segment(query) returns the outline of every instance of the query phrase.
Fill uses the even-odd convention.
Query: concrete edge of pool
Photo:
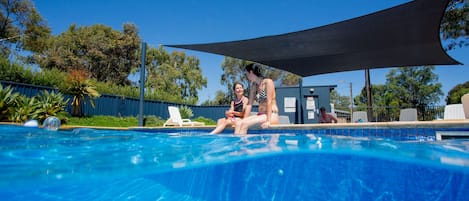
[[[268,130],[282,130],[286,129],[291,130],[300,130],[317,129],[324,128],[328,129],[333,128],[378,128],[376,127],[385,128],[454,128],[469,128],[469,119],[465,119],[461,120],[445,120],[423,121],[411,121],[401,122],[397,121],[391,122],[377,122],[355,123],[347,123],[325,124],[292,124],[272,125]],[[153,127],[141,127],[137,126],[133,127],[113,127],[91,126],[67,125],[62,125],[61,129],[67,130],[71,129],[80,128],[109,129],[112,130],[125,130],[148,129],[152,130],[155,129],[195,130],[201,130],[214,129],[216,125],[198,126],[185,126],[181,127],[177,126],[161,127],[163,126]],[[16,125],[20,126],[23,124],[8,122],[0,122],[0,125]],[[252,130],[262,130],[259,128],[253,128]],[[225,128],[229,130],[233,128]]]

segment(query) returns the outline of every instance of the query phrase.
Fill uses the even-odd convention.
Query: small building
[[[319,116],[319,107],[325,107],[327,112],[331,112],[332,108],[331,107],[330,97],[331,91],[335,89],[338,85],[325,85],[323,86],[302,86],[300,91],[300,86],[288,87],[276,87],[276,96],[277,104],[279,108],[279,115],[283,115],[289,117],[291,123],[299,124],[306,123],[317,123]]]

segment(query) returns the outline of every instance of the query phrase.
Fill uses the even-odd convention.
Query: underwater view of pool
[[[210,200],[401,200],[469,200],[469,140],[417,141],[399,141],[383,138],[339,136],[300,133],[260,134],[237,136],[228,134],[214,135],[199,131],[167,132],[124,131],[81,128],[70,130],[48,131],[43,129],[9,125],[0,125],[0,199],[5,200]]]

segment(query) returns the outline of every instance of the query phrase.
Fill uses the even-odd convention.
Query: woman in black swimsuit
[[[233,89],[236,96],[236,97],[232,102],[231,100],[231,105],[230,109],[225,113],[225,116],[227,117],[218,119],[216,128],[210,133],[213,134],[217,134],[221,132],[226,126],[231,125],[235,125],[236,122],[241,120],[245,115],[245,109],[248,102],[248,98],[244,95],[244,88],[242,84],[237,82],[234,83]]]
[[[263,128],[267,128],[271,126],[270,125],[278,123],[278,107],[276,103],[276,97],[275,86],[273,80],[268,78],[263,78],[260,72],[260,65],[253,63],[246,66],[245,69],[248,80],[251,81],[251,86],[248,104],[247,103],[246,110],[246,114],[250,114],[254,100],[256,99],[258,103],[258,114],[255,116],[250,116],[243,119],[243,120],[236,123],[235,134],[243,135],[247,134],[248,128],[253,125],[258,124]]]

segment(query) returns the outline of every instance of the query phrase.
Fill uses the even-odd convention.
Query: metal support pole
[[[299,124],[303,124],[304,123],[303,116],[303,111],[302,107],[303,97],[304,99],[302,91],[303,85],[303,78],[300,78],[299,83],[299,101],[298,99],[299,105],[297,109],[298,115],[297,114],[298,122]]]
[[[371,87],[370,80],[369,69],[365,69],[365,82],[367,98],[367,112],[368,120],[371,120],[372,118],[372,102]]]
[[[352,120],[353,108],[354,103],[353,105],[353,99],[352,86],[352,82],[350,82],[350,121]]]
[[[140,79],[140,92],[139,109],[138,126],[143,127],[144,125],[143,119],[144,113],[144,95],[145,73],[146,53],[146,43],[144,42],[142,42],[141,46],[141,60]]]

